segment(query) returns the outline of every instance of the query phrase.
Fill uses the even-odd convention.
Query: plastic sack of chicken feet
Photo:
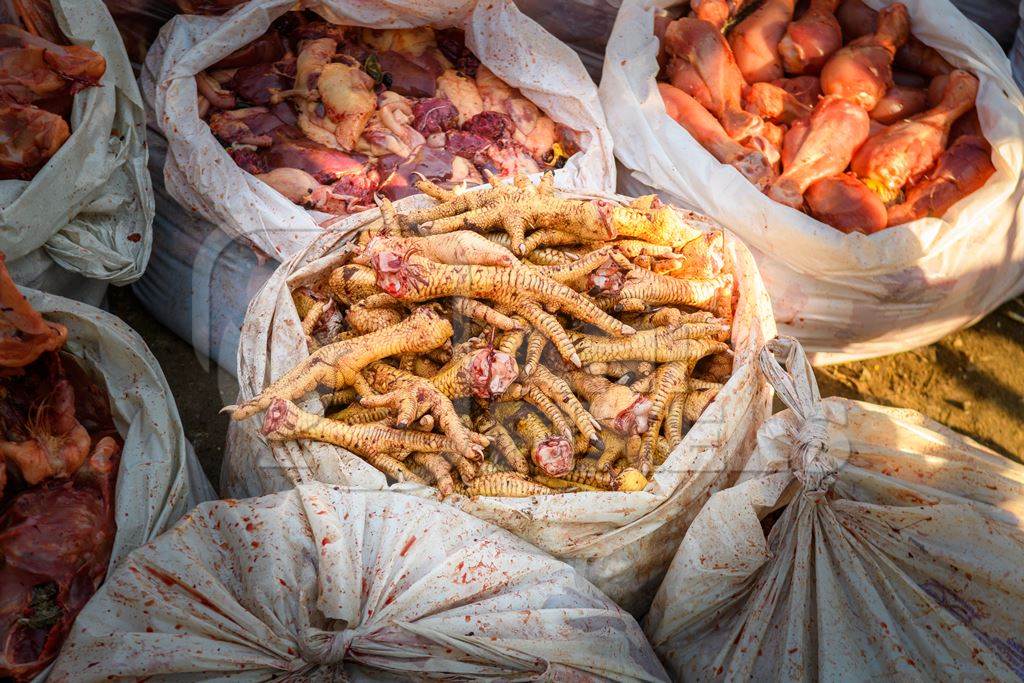
[[[386,492],[358,492],[314,483],[262,498],[220,501],[200,505],[169,532],[134,552],[85,608],[50,677],[51,681],[100,681],[118,678],[205,680],[226,678],[255,681],[281,677],[297,680],[569,680],[668,681],[636,622],[569,567],[498,528],[442,504]]]
[[[321,232],[321,225],[333,216],[298,206],[276,190],[238,166],[198,114],[196,74],[267,32],[273,21],[296,6],[291,0],[256,0],[221,17],[177,16],[163,31],[147,57],[141,82],[155,121],[169,141],[169,154],[164,176],[171,195],[235,237],[245,238],[272,258],[282,260],[299,251]],[[302,4],[333,23],[381,28],[422,26],[463,28],[471,52],[502,81],[517,89],[557,123],[578,132],[579,152],[575,153],[555,175],[560,187],[590,187],[613,190],[615,181],[611,142],[593,83],[574,52],[517,10],[511,0],[491,2],[459,2],[447,0],[420,2],[413,12],[407,3],[382,0],[371,3],[336,0]]]
[[[727,236],[726,267],[735,274],[739,296],[733,326],[734,369],[731,378],[681,442],[654,474],[648,487],[638,493],[583,493],[525,498],[451,496],[446,500],[479,517],[507,529],[558,558],[570,563],[619,605],[635,614],[643,614],[684,530],[711,491],[720,489],[741,466],[741,453],[749,453],[756,430],[770,412],[770,390],[752,363],[761,344],[775,334],[769,301],[751,257],[742,244]],[[334,269],[353,233],[379,220],[379,210],[354,215],[282,265],[250,304],[242,331],[238,357],[239,403],[255,395],[308,356],[306,341],[291,295],[291,289]],[[263,415],[230,424],[221,480],[228,495],[243,497],[283,490],[312,480],[373,490],[389,488],[385,475],[346,449],[315,441],[267,442],[260,432]],[[391,489],[421,496],[437,496],[437,489],[406,482],[391,484]],[[403,199],[394,206],[400,212],[430,204],[423,195]],[[613,195],[573,193],[567,196],[623,202],[627,199]],[[316,412],[321,403],[314,395],[302,405]],[[695,216],[693,225],[709,227]]]
[[[703,680],[1015,680],[1024,676],[1024,645],[1019,628],[1024,589],[1024,467],[916,413],[837,398],[820,399],[813,374],[800,345],[790,337],[770,342],[760,356],[761,367],[788,408],[767,421],[758,434],[757,447],[735,487],[715,493],[690,527],[645,620],[645,632],[675,679]]]
[[[102,311],[79,302],[26,288],[22,290],[31,306],[47,320],[66,326],[68,335],[64,350],[73,356],[107,393],[115,425],[123,440],[115,487],[114,516],[116,532],[108,566],[111,571],[121,563],[128,553],[166,530],[198,502],[214,498],[215,494],[204,474],[184,433],[177,410],[160,366],[139,336],[120,320]]]
[[[149,130],[148,141],[156,207],[153,229],[153,252],[145,275],[132,286],[133,293],[144,308],[162,324],[193,346],[198,355],[211,359],[233,376],[237,367],[236,359],[240,331],[248,303],[276,269],[277,263],[257,254],[246,241],[232,238],[212,224],[180,206],[166,191],[161,173],[166,153],[166,142],[159,134]]]
[[[1014,83],[1006,56],[991,37],[964,17],[946,0],[910,0],[904,3],[910,12],[913,35],[941,52],[948,61],[980,78],[977,108],[983,133],[991,145],[995,172],[984,186],[953,206],[942,219],[926,218],[871,234],[844,233],[766,197],[731,167],[718,162],[667,114],[656,86],[658,40],[652,34],[655,8],[673,3],[625,0],[608,46],[600,91],[610,129],[615,133],[615,154],[633,177],[621,179],[620,191],[644,193],[653,189],[668,199],[704,212],[738,234],[753,251],[773,302],[780,330],[801,340],[816,365],[889,354],[925,345],[974,322],[1024,289],[1024,238],[1021,234],[1021,199],[1024,194],[1024,98]],[[889,4],[878,0],[866,0],[873,9]]]
[[[88,87],[75,94],[70,121],[71,136],[31,180],[0,180],[0,250],[7,254],[9,270],[17,283],[99,304],[107,283],[122,285],[136,280],[143,273],[150,253],[153,198],[146,162],[144,106],[134,76],[113,21],[100,0],[54,0],[49,4],[59,29],[72,44],[85,46],[101,54],[107,63],[99,87]]]

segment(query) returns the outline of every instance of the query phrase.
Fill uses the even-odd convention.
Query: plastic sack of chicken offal
[[[63,348],[106,394],[114,424],[123,442],[113,492],[113,517],[116,528],[107,566],[112,572],[131,551],[166,530],[198,502],[215,496],[184,434],[180,419],[159,364],[139,337],[119,319],[85,304],[29,289],[23,290],[29,304],[50,322],[66,326],[68,338]],[[63,598],[74,604],[76,591],[84,590],[93,570],[84,565],[73,574],[75,566],[83,564],[103,536],[90,526],[96,513],[94,502],[81,500],[79,488],[49,490],[39,486],[18,494],[18,505],[9,505],[4,516],[2,559],[5,624],[11,623],[30,598],[34,604],[36,588],[56,583],[59,587],[55,614],[44,613],[44,626],[34,625],[29,618],[23,631],[4,633],[2,663],[18,674],[39,669],[37,662],[53,656],[62,636]],[[71,515],[65,520],[39,520],[31,511],[55,491],[62,497],[53,514]]]
[[[100,54],[107,63],[98,87],[86,87],[75,95],[69,123],[71,135],[31,180],[0,180],[0,251],[6,253],[12,277],[20,284],[99,303],[107,283],[127,284],[142,276],[150,253],[154,202],[146,162],[144,106],[121,39],[108,12],[100,0],[54,0],[46,6],[47,20],[53,20],[71,44],[84,46]]]
[[[1020,615],[1024,597],[1024,468],[915,412],[835,398],[820,400],[814,377],[800,346],[790,337],[766,345],[761,366],[788,408],[765,423],[758,435],[758,444],[736,486],[713,495],[690,527],[645,621],[645,632],[676,680],[1014,680],[1024,676],[1024,642],[1021,638]]]
[[[56,665],[50,681],[101,681],[113,678],[226,678],[259,681],[282,677],[298,680],[571,680],[668,681],[636,622],[567,566],[500,529],[439,503],[383,492],[356,492],[317,483],[261,498],[201,504],[169,532],[134,552],[85,608]]]
[[[289,0],[258,0],[220,17],[178,16],[165,27],[147,57],[142,76],[142,87],[156,123],[170,142],[165,175],[168,191],[187,208],[194,210],[235,237],[244,238],[274,259],[285,260],[315,239],[331,215],[302,207],[238,165],[198,113],[196,75],[264,34],[277,18],[295,7]],[[467,47],[498,79],[518,90],[557,123],[578,133],[579,149],[555,175],[561,187],[594,187],[612,191],[615,181],[611,142],[593,83],[575,53],[517,10],[511,0],[484,3],[431,0],[411,8],[405,3],[381,1],[371,3],[336,0],[302,5],[332,23],[376,28],[453,27],[464,29]],[[426,166],[412,168],[430,175],[432,146],[424,143],[408,154],[407,161],[415,161],[422,152]],[[366,170],[342,176],[358,184]],[[269,170],[290,168],[282,160],[274,160]],[[304,205],[317,205],[311,193]],[[401,164],[394,173],[401,177]],[[345,190],[354,196],[360,192]]]
[[[925,345],[974,322],[1024,288],[1024,238],[1021,234],[1021,199],[1024,194],[1024,98],[1012,79],[1007,58],[991,37],[957,11],[947,0],[908,0],[912,34],[937,50],[955,67],[967,70],[981,80],[976,102],[982,132],[991,144],[995,172],[982,187],[952,206],[942,218],[925,218],[870,234],[845,233],[766,197],[732,167],[720,163],[667,114],[656,84],[658,42],[653,33],[654,10],[674,3],[625,0],[609,43],[600,91],[611,130],[615,131],[616,155],[633,177],[621,181],[641,193],[655,190],[684,205],[695,207],[735,231],[751,247],[772,298],[780,330],[801,340],[816,365],[889,354]],[[876,9],[891,3],[869,0],[865,3]]]
[[[753,261],[742,244],[726,236],[726,270],[735,275],[739,296],[732,329],[733,375],[641,492],[584,492],[523,498],[451,495],[446,501],[508,530],[572,565],[617,603],[634,614],[643,614],[682,534],[710,492],[725,486],[741,465],[741,453],[749,453],[755,431],[770,412],[770,390],[752,363],[761,344],[775,334],[770,305]],[[379,221],[379,210],[348,217],[338,232],[329,232],[280,267],[250,304],[240,339],[238,359],[239,404],[252,397],[309,356],[306,340],[291,294],[293,288],[315,281],[337,265],[352,234]],[[386,475],[346,449],[312,440],[268,442],[261,434],[263,414],[230,425],[221,481],[228,495],[240,497],[262,494],[313,481],[370,489],[388,489]],[[436,488],[406,482],[392,484],[389,488],[414,495],[436,496]],[[394,206],[400,212],[430,204],[423,195],[405,199]],[[625,203],[625,198],[602,194],[568,194],[578,198],[598,198]],[[302,405],[322,414],[320,400],[314,393]],[[691,225],[709,227],[691,214]]]

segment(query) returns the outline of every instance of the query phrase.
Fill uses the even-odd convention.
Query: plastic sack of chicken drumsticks
[[[144,106],[120,37],[107,10],[99,0],[76,1],[55,0],[51,3],[19,3],[23,16],[1,18],[36,30],[37,44],[53,31],[52,42],[64,42],[99,53],[106,65],[96,87],[72,77],[73,86],[53,93],[52,75],[13,94],[18,109],[41,104],[47,113],[30,116],[36,136],[33,143],[40,146],[43,121],[53,119],[58,130],[55,136],[63,142],[41,167],[25,157],[25,169],[5,169],[0,186],[0,250],[7,254],[9,268],[18,283],[99,304],[108,283],[124,285],[142,276],[150,253],[154,203],[146,162]],[[59,56],[50,59],[60,72]],[[18,47],[30,39],[15,38]],[[67,114],[66,121],[49,109]],[[73,103],[60,100],[73,93]],[[59,54],[57,45],[49,50]],[[18,143],[28,145],[24,137]]]
[[[467,158],[497,150],[528,149],[531,141],[517,138],[525,126],[538,122],[529,135],[558,127],[573,138],[562,150],[569,156],[556,174],[559,186],[613,189],[615,173],[610,140],[593,83],[574,52],[517,10],[511,0],[484,3],[432,0],[410,9],[407,3],[327,1],[302,4],[307,12],[287,14],[296,3],[285,0],[251,1],[221,17],[178,16],[166,26],[147,57],[141,83],[155,122],[170,143],[165,175],[168,191],[185,206],[279,261],[293,255],[317,236],[326,220],[372,207],[374,191],[393,199],[416,192],[413,184],[419,176],[454,182],[482,182],[484,169],[505,174],[509,164],[522,173],[541,170],[534,158],[506,158],[467,162]],[[234,51],[263,37],[248,59],[262,60],[283,34],[296,40],[297,56],[286,57],[285,82],[273,90],[239,75],[250,62],[237,56],[224,61]],[[378,29],[416,27],[462,29],[466,43],[444,57],[428,31],[408,32],[393,43],[394,34],[348,33],[338,25]],[[275,120],[246,118],[254,112],[231,109],[240,100],[265,102]],[[494,102],[477,86],[487,77]],[[516,134],[516,145],[504,147],[510,126]],[[217,120],[217,138],[202,114]],[[234,134],[242,123],[253,135]],[[517,96],[500,82],[519,90]],[[481,125],[468,128],[470,118]]]
[[[917,413],[836,398],[821,399],[803,350],[791,337],[769,342],[761,356],[761,366],[788,409],[768,420],[758,433],[758,444],[736,486],[714,494],[690,527],[645,621],[645,632],[676,680],[1015,680],[1024,675],[1024,647],[1019,626],[1024,592],[1024,468]]]
[[[5,503],[0,521],[0,578],[5,599],[0,607],[2,638],[0,668],[16,680],[30,680],[55,656],[77,611],[106,571],[116,568],[128,553],[170,527],[196,503],[215,496],[185,436],[176,407],[158,363],[135,332],[117,318],[85,304],[25,288],[27,303],[49,323],[67,328],[63,350],[73,358],[54,361],[63,368],[59,384],[100,388],[110,411],[93,407],[88,390],[73,393],[75,424],[79,430],[111,420],[122,442],[119,458],[103,456],[103,441],[114,443],[109,437],[97,442],[94,453],[68,478],[56,474],[25,488],[21,478],[29,479],[27,451],[17,460],[14,451],[27,442],[3,441],[1,471],[11,473],[5,485],[0,476],[0,495]],[[17,402],[9,395],[3,411],[4,439],[24,432],[15,420]],[[29,430],[57,422],[41,408]],[[96,528],[97,521],[112,513],[113,529]],[[54,433],[47,435],[50,444],[62,443]],[[14,476],[16,460],[21,464],[18,477]],[[49,457],[47,468],[60,459]],[[116,461],[116,473],[106,466]],[[77,377],[83,370],[89,379]]]
[[[615,153],[631,175],[621,187],[630,193],[654,190],[710,215],[741,236],[753,251],[772,299],[780,330],[801,340],[816,365],[894,353],[925,345],[974,322],[1024,288],[1024,240],[1020,233],[1020,204],[1024,188],[1024,98],[1014,82],[1007,59],[993,39],[944,0],[910,0],[904,3],[909,12],[911,32],[919,41],[938,50],[952,66],[976,75],[981,84],[975,101],[981,130],[990,145],[994,172],[981,187],[951,206],[940,218],[923,218],[868,234],[845,233],[764,195],[733,167],[720,163],[667,114],[656,83],[658,42],[654,35],[654,12],[672,3],[626,0],[607,48],[601,91],[606,115],[615,134]],[[869,0],[866,4],[875,10],[891,3]]]
[[[770,304],[751,257],[742,244],[727,237],[725,265],[736,276],[738,299],[732,330],[733,374],[676,448],[656,470],[644,490],[636,492],[580,492],[564,495],[523,497],[453,496],[445,500],[476,516],[500,526],[575,567],[618,604],[635,615],[643,614],[683,532],[709,494],[727,484],[742,463],[736,458],[752,444],[753,434],[771,410],[768,386],[752,364],[761,343],[775,335]],[[239,403],[246,401],[308,357],[306,338],[292,298],[292,289],[330,272],[346,254],[352,232],[373,228],[380,220],[379,210],[355,215],[280,266],[251,303],[242,329],[238,357]],[[368,489],[389,489],[386,475],[344,448],[317,441],[268,441],[261,431],[262,415],[230,424],[221,480],[227,494],[242,497],[284,490],[301,483],[315,481]],[[420,496],[437,496],[437,489],[409,482],[390,483],[390,489]],[[396,202],[395,209],[401,212],[430,205],[424,194]],[[612,194],[572,194],[568,196],[625,203],[626,199]],[[312,394],[302,405],[317,411],[321,400]],[[712,227],[691,215],[689,224],[704,231]]]
[[[386,492],[357,492],[315,483],[261,498],[201,504],[172,530],[133,553],[84,610],[51,676],[50,681],[101,681],[113,678],[210,678],[322,680],[499,679],[662,681],[669,680],[635,621],[569,567],[500,529],[442,504]]]

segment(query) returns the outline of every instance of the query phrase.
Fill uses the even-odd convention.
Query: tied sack
[[[51,677],[51,681],[102,681],[115,678],[264,681],[273,678],[315,681],[534,679],[641,681],[669,680],[635,621],[564,564],[495,527],[442,504],[386,492],[361,492],[314,484],[257,499],[220,501],[200,505],[172,530],[133,553],[83,611]]]
[[[1019,629],[1024,587],[1024,468],[913,411],[886,408],[839,398],[820,399],[811,369],[796,340],[781,338],[770,343],[761,354],[761,366],[788,409],[768,420],[758,434],[758,444],[736,486],[713,495],[688,531],[646,619],[645,631],[674,678],[692,680],[1015,680],[1024,676],[1024,643]]]

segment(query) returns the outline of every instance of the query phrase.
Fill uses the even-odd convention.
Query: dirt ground
[[[1003,305],[976,326],[947,337],[931,346],[888,357],[819,369],[817,375],[822,396],[840,396],[886,405],[915,409],[1016,460],[1024,459],[1024,297]],[[128,289],[111,288],[108,298],[109,309],[141,333],[161,364],[176,399],[187,434],[215,488],[218,484],[228,419],[218,411],[234,399],[237,386],[231,377],[197,356],[189,344],[181,340],[149,316]]]

